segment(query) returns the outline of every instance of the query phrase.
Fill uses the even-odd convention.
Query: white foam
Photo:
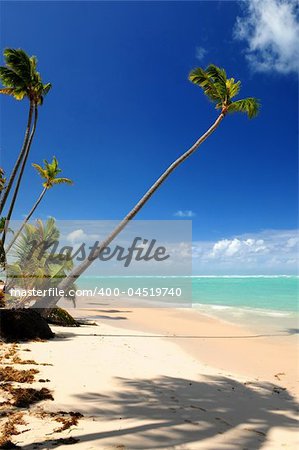
[[[276,317],[294,317],[297,313],[287,311],[271,310],[263,309],[259,308],[239,307],[230,306],[226,305],[219,305],[207,304],[193,303],[193,307],[196,309],[202,310],[207,312],[212,310],[213,311],[229,310],[231,314],[241,316],[239,315],[253,314],[261,316]]]

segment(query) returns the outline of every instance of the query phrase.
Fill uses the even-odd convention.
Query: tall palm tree
[[[190,148],[175,160],[162,174],[133,208],[116,227],[107,238],[102,241],[97,250],[93,255],[95,259],[99,256],[103,249],[109,245],[114,239],[136,215],[173,171],[197,150],[200,145],[215,131],[227,114],[238,112],[246,113],[250,119],[255,117],[259,111],[259,101],[251,97],[235,101],[231,100],[239,93],[241,83],[231,78],[227,78],[225,70],[213,65],[209,65],[206,69],[198,68],[192,70],[189,76],[189,80],[203,89],[206,96],[215,104],[217,110],[220,110],[220,114],[212,125]],[[66,290],[70,284],[84,272],[93,261],[90,259],[85,259],[79,266],[75,267],[69,275],[59,284],[58,288],[62,290]],[[42,315],[48,315],[51,308],[59,301],[59,297],[46,297],[37,304],[42,310]]]
[[[0,241],[0,272],[5,269],[6,259],[6,255],[1,238]],[[0,234],[1,234],[5,227],[5,222],[6,218],[4,217],[0,217]]]
[[[40,165],[36,164],[31,165],[36,169],[38,173],[44,181],[43,184],[43,189],[40,194],[38,198],[16,234],[15,234],[13,239],[7,247],[6,252],[8,252],[22,231],[27,222],[28,222],[43,198],[46,192],[55,185],[62,184],[66,184],[70,185],[74,183],[71,179],[63,177],[57,177],[63,171],[58,167],[58,162],[55,156],[50,164],[47,160],[44,160],[44,168]]]
[[[3,243],[1,237],[0,240],[0,272],[3,270],[5,270],[6,258],[6,253],[4,249]],[[4,217],[0,217],[0,234],[3,232],[6,226],[6,218]],[[6,231],[9,232],[14,232],[9,228],[7,228]]]
[[[4,56],[6,65],[0,67],[0,79],[4,87],[0,90],[0,94],[13,96],[17,100],[21,100],[27,97],[29,101],[29,110],[26,128],[22,147],[12,171],[3,194],[0,204],[0,213],[2,212],[22,161],[23,165],[22,170],[19,175],[18,184],[16,187],[13,201],[12,210],[14,205],[30,148],[36,127],[37,119],[37,107],[42,104],[44,96],[48,93],[51,88],[51,83],[43,84],[41,77],[37,69],[37,60],[35,56],[29,57],[26,52],[21,49],[15,49],[7,48],[4,52]],[[31,128],[33,117],[35,115],[33,128]],[[8,214],[8,221],[10,215]]]

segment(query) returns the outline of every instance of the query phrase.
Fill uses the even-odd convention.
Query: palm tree
[[[59,230],[55,223],[55,219],[51,218],[44,223],[41,220],[37,220],[35,225],[26,223],[14,247],[14,261],[6,267],[7,278],[6,289],[7,292],[15,286],[29,291],[34,288],[56,287],[61,279],[66,277],[67,273],[73,268],[73,260],[64,255],[55,254],[46,251],[41,254],[39,244],[42,244],[50,248],[52,244],[59,240],[60,234]],[[19,307],[32,300],[29,296],[31,292],[28,292],[28,297],[24,297],[22,300],[18,300],[16,304]],[[73,299],[69,292],[66,291],[65,298]],[[77,287],[73,284],[70,289],[74,291]],[[37,243],[32,252],[32,242]]]
[[[3,246],[2,239],[0,239],[0,272],[5,269],[6,259],[6,254]],[[5,223],[6,219],[5,217],[0,217],[0,234],[1,234],[5,227]]]
[[[46,192],[55,185],[62,184],[73,184],[73,182],[70,178],[58,177],[58,175],[63,171],[58,166],[58,162],[55,156],[50,164],[47,160],[44,160],[44,168],[40,165],[36,164],[31,165],[36,169],[38,173],[44,181],[43,184],[43,189],[34,205],[25,219],[20,228],[8,246],[5,252],[8,252],[22,231],[27,222],[28,222],[43,198]]]
[[[97,250],[93,255],[95,259],[99,256],[103,249],[109,245],[114,239],[136,215],[143,207],[155,192],[175,169],[194,153],[203,142],[215,131],[227,114],[238,112],[246,113],[251,120],[258,114],[260,105],[258,100],[254,98],[248,98],[235,101],[231,100],[239,93],[240,89],[241,83],[231,78],[227,78],[225,70],[213,65],[209,65],[206,69],[198,68],[192,70],[189,76],[189,80],[203,89],[206,96],[215,104],[217,110],[220,110],[220,114],[212,125],[190,148],[175,160],[162,174],[127,215],[116,227],[107,238],[102,241]],[[59,284],[58,288],[62,290],[66,290],[70,284],[84,272],[93,261],[87,258],[79,266],[75,267],[69,275]],[[46,297],[38,303],[43,315],[48,315],[50,310],[59,301],[59,297]]]
[[[51,88],[51,83],[43,84],[39,72],[37,72],[37,60],[35,56],[30,57],[21,49],[13,49],[9,48],[4,51],[5,61],[6,65],[0,67],[0,79],[4,87],[0,91],[1,94],[13,96],[17,100],[23,100],[26,96],[29,100],[29,110],[26,129],[22,147],[12,171],[2,197],[0,204],[0,213],[2,212],[22,161],[23,161],[22,169],[19,174],[18,183],[15,190],[11,206],[11,210],[7,215],[7,220],[9,221],[16,199],[18,191],[35,131],[38,115],[38,106],[42,105],[44,96],[48,93]],[[34,121],[32,129],[31,128],[33,117],[34,115]]]
[[[6,253],[4,249],[3,243],[1,237],[0,240],[0,272],[3,270],[5,270],[6,258]],[[0,217],[0,234],[3,232],[6,226],[6,218],[4,217]],[[7,228],[6,231],[9,232],[14,232],[9,228]]]

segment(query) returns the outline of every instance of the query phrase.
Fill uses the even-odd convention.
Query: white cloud
[[[234,36],[238,39],[247,41],[246,56],[253,70],[263,72],[274,70],[281,73],[286,73],[297,72],[299,67],[299,43],[298,3],[294,0],[249,0],[244,3],[244,13],[243,17],[238,17],[234,31]]]
[[[196,49],[196,55],[195,53],[196,59],[197,59],[201,61],[204,57],[206,55],[207,51],[206,49],[200,46],[197,46]]]
[[[67,241],[72,243],[72,244],[76,243],[80,243],[80,244],[85,241],[96,241],[100,239],[99,235],[95,234],[89,233],[84,232],[83,229],[77,229],[67,234],[65,237]]]
[[[184,218],[191,218],[196,216],[196,214],[191,210],[179,210],[174,213],[174,216]]]
[[[263,239],[254,239],[250,238],[246,239],[241,239],[235,238],[230,240],[228,239],[221,240],[215,243],[210,254],[210,257],[213,258],[236,256],[241,256],[253,254],[262,252],[266,254],[268,250]]]
[[[194,273],[201,274],[282,274],[296,273],[298,268],[298,253],[299,239],[297,230],[266,230],[260,233],[248,234],[219,240],[215,242],[193,242],[193,246],[192,250]]]
[[[67,240],[68,241],[73,243],[76,242],[81,241],[85,239],[86,239],[86,235],[82,229],[78,229],[69,233],[66,238]]]

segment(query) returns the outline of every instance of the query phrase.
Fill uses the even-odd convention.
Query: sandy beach
[[[98,324],[72,328],[52,327],[57,336],[51,341],[18,344],[17,353],[21,360],[27,359],[34,360],[38,365],[7,363],[19,369],[35,368],[39,371],[30,387],[49,389],[55,399],[40,402],[23,411],[23,424],[17,425],[18,434],[11,439],[24,449],[66,448],[72,443],[79,449],[238,449],[296,449],[298,442],[296,416],[298,405],[296,399],[298,376],[295,358],[296,336],[290,333],[262,336],[244,328],[201,315],[191,310],[159,309],[105,309],[100,310],[70,310],[77,317],[88,317]],[[2,355],[12,345],[6,344],[1,347]],[[79,420],[70,420],[76,414]]]

